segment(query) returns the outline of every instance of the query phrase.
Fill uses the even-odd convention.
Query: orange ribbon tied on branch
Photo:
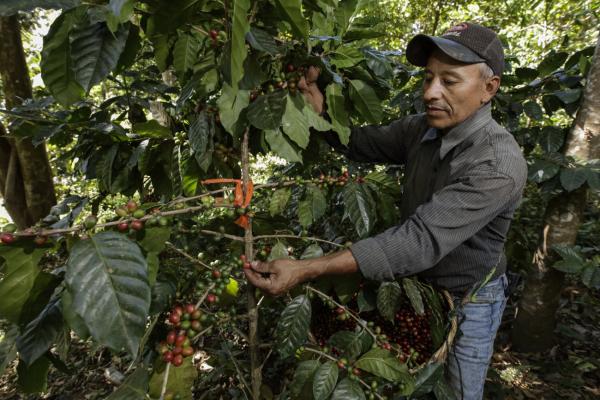
[[[200,182],[204,184],[235,183],[234,201],[233,204],[236,207],[241,207],[245,208],[249,206],[253,193],[253,184],[252,180],[249,180],[246,189],[246,194],[244,197],[243,189],[242,187],[243,183],[241,179],[218,178],[214,179],[208,179]],[[245,229],[247,229],[249,225],[249,217],[245,214],[236,219],[235,223]]]

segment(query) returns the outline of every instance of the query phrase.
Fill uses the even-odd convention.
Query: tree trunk
[[[32,225],[47,215],[51,207],[57,202],[52,178],[52,174],[44,143],[34,147],[30,139],[18,139],[7,137],[5,129],[0,127],[0,194],[4,200],[4,204],[13,221],[21,228]],[[7,17],[0,17],[0,76],[2,80],[6,108],[10,109],[21,104],[26,99],[32,98],[32,89],[20,34],[20,26],[17,15]]]
[[[546,350],[554,344],[554,330],[556,322],[555,316],[565,275],[551,267],[555,259],[550,247],[557,244],[566,245],[574,245],[578,230],[583,220],[583,214],[586,204],[587,188],[584,186],[572,192],[561,195],[549,202],[545,213],[542,239],[535,253],[532,267],[528,275],[512,333],[514,350],[536,352]],[[600,36],[599,36],[583,95],[582,102],[566,141],[564,154],[582,161],[600,158]]]

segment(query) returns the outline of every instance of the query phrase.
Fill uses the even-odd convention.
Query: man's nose
[[[424,84],[424,91],[423,98],[425,103],[429,103],[429,102],[437,100],[441,98],[441,85],[439,79],[434,78],[429,82]]]

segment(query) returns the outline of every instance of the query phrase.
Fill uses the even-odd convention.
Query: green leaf
[[[74,309],[73,304],[72,296],[69,290],[64,290],[61,294],[61,298],[63,317],[68,326],[76,333],[79,338],[85,340],[90,336],[89,331],[82,317],[77,314]]]
[[[120,24],[128,21],[134,9],[134,0],[110,0],[110,3],[106,7],[107,12],[105,14],[107,24],[111,31],[112,32],[116,32]]]
[[[19,353],[21,359],[29,366],[49,350],[51,346],[56,340],[63,328],[63,320],[59,297],[47,304],[40,314],[25,327],[23,332],[17,340],[17,346]]]
[[[117,351],[125,350],[132,355],[137,354],[139,343],[144,332],[150,304],[150,288],[148,280],[147,263],[138,246],[125,236],[114,232],[107,231],[99,233],[87,240],[81,240],[74,245],[67,263],[65,281],[72,295],[73,309],[85,322],[93,338],[99,343]]]
[[[29,366],[21,359],[17,367],[18,383],[20,390],[24,393],[39,393],[47,391],[47,378],[50,362],[48,358],[44,356],[37,359],[33,364]]]
[[[354,274],[345,275],[343,279],[335,279],[333,282],[335,292],[338,298],[342,304],[348,303],[359,290],[362,279],[362,275],[359,273],[352,273]]]
[[[173,64],[178,75],[181,77],[188,71],[192,69],[194,65],[198,60],[200,50],[203,38],[196,32],[193,31],[189,33],[180,33],[179,37],[173,49]]]
[[[419,315],[424,315],[425,311],[423,301],[420,290],[415,283],[411,278],[403,278],[402,283],[404,290],[415,312]]]
[[[526,81],[527,82],[531,81],[537,77],[538,75],[538,70],[530,68],[524,67],[520,68],[516,68],[515,71],[516,76],[522,81]]]
[[[3,0],[0,6],[0,16],[9,16],[15,14],[19,11],[30,11],[35,8],[52,9],[67,9],[75,7],[80,4],[81,0]]]
[[[338,68],[348,68],[353,66],[357,64],[363,60],[364,56],[362,52],[355,47],[346,46],[344,47],[340,47],[334,52],[330,55],[330,63]]]
[[[294,399],[306,399],[310,397],[301,394],[308,392],[312,395],[312,387],[311,383],[316,371],[320,367],[320,362],[316,360],[307,360],[299,363],[296,368],[292,382],[290,385],[290,393]]]
[[[132,131],[136,134],[142,137],[148,138],[161,139],[161,138],[168,139],[173,137],[171,130],[167,127],[161,125],[158,121],[154,120],[150,120],[146,122],[137,123],[132,126]]]
[[[560,169],[560,165],[550,161],[542,159],[537,159],[528,167],[528,179],[534,182],[540,183],[549,179],[553,177],[558,173]]]
[[[168,241],[170,237],[171,233],[171,227],[148,227],[144,229],[144,235],[143,239],[139,241],[139,244],[146,252],[150,253],[152,252],[159,253],[163,251],[166,245],[166,241]]]
[[[366,186],[358,183],[354,182],[347,184],[342,193],[344,201],[344,205],[345,209],[344,216],[354,223],[356,231],[361,238],[365,237],[370,233],[374,226],[376,221],[376,214],[374,213],[376,206],[374,200],[369,192],[367,191]]]
[[[365,395],[362,389],[358,383],[348,378],[344,378],[336,387],[330,400],[366,400]]]
[[[195,120],[190,125],[188,132],[188,136],[191,149],[199,165],[206,153],[210,140],[214,133],[214,128],[212,120],[204,110],[197,115]]]
[[[101,82],[110,72],[114,70],[125,47],[129,30],[129,28],[123,25],[113,34],[104,23],[96,23],[92,24],[78,25],[71,33],[71,54],[76,80],[87,93],[93,86]]]
[[[249,105],[250,91],[244,90],[239,90],[236,92],[231,86],[226,83],[224,83],[222,88],[221,95],[217,101],[221,123],[227,132],[229,132],[232,136],[237,137],[240,130],[237,126],[241,125],[239,122],[240,113]]]
[[[282,16],[287,22],[289,22],[292,29],[292,33],[297,37],[305,41],[307,40],[308,34],[308,24],[302,12],[302,0],[276,0],[279,9],[281,10]]]
[[[19,335],[19,329],[17,325],[10,325],[7,327],[3,328],[3,333],[2,340],[0,343],[0,376],[2,375],[8,364],[12,362],[16,356],[17,352],[16,340]]]
[[[542,128],[541,133],[540,143],[542,147],[545,152],[555,152],[559,151],[562,146],[564,142],[565,136],[564,130],[557,127],[550,126],[546,126]]]
[[[265,130],[265,139],[274,153],[290,162],[298,162],[302,163],[302,158],[300,153],[294,149],[294,148],[288,140],[281,131],[277,129],[277,130]]]
[[[261,29],[255,27],[251,27],[249,32],[246,35],[246,39],[251,46],[256,49],[270,54],[271,55],[276,55],[279,51],[278,45],[272,35],[265,31]]]
[[[600,267],[591,265],[589,265],[581,272],[581,279],[584,284],[585,285],[590,288],[596,289],[600,289]]]
[[[380,377],[392,382],[410,382],[412,378],[407,368],[406,364],[403,364],[388,351],[380,348],[376,348],[368,352],[355,362],[354,366],[370,373],[376,376]]]
[[[342,92],[342,88],[339,84],[332,83],[326,87],[326,98],[329,117],[330,115],[333,129],[339,136],[341,142],[346,146],[349,142],[350,135],[349,120],[345,106],[345,100]]]
[[[125,46],[120,56],[115,69],[115,72],[120,73],[128,69],[135,61],[138,53],[142,46],[142,39],[140,36],[140,30],[138,26],[134,24],[129,24],[129,32]]]
[[[562,168],[560,172],[560,181],[563,188],[569,192],[574,190],[578,188],[584,184],[587,180],[587,176],[585,168]]]
[[[286,246],[281,242],[277,242],[272,248],[268,258],[268,261],[270,261],[278,259],[285,259],[289,258],[289,254]]]
[[[360,1],[356,0],[342,0],[338,2],[338,6],[335,10],[335,14],[334,18],[338,27],[338,35],[343,36],[348,28],[351,19],[358,10],[359,12],[359,7],[357,7]]]
[[[313,388],[313,395],[315,400],[323,400],[327,399],[334,389],[337,382],[339,372],[337,364],[331,361],[327,361],[318,368],[314,375]]]
[[[249,122],[258,129],[267,130],[276,130],[281,124],[282,118],[286,108],[286,99],[287,101],[286,91],[281,90],[277,90],[272,93],[260,96],[247,107],[247,114]]]
[[[47,35],[44,38],[44,42],[42,52],[40,65],[41,69],[41,75],[45,85],[56,100],[63,105],[67,106],[79,100],[83,97],[84,91],[81,85],[77,82],[73,68],[73,62],[71,58],[71,45],[69,39],[69,34],[74,26],[82,19],[83,12],[79,10],[76,10],[60,15],[52,24]]]
[[[576,89],[567,89],[560,91],[553,92],[553,95],[557,97],[559,100],[565,104],[570,104],[575,102],[578,101],[582,93],[582,90],[578,88],[574,88]]]
[[[245,40],[246,35],[250,28],[247,18],[250,7],[250,0],[233,0],[232,28],[230,65],[231,73],[231,85],[234,90],[237,91],[239,81],[243,78],[244,72],[243,65],[247,55],[247,50]]]
[[[300,257],[300,259],[308,259],[322,257],[324,253],[323,254],[323,249],[319,245],[315,243],[316,244],[312,244],[306,248]]]
[[[539,104],[534,101],[529,101],[525,103],[524,102],[523,107],[524,111],[526,115],[535,120],[538,121],[542,120],[543,116],[543,111]]]
[[[280,188],[275,191],[271,197],[269,205],[269,210],[271,217],[275,216],[282,213],[285,209],[291,196],[291,189],[284,187],[285,188]]]
[[[383,282],[380,286],[377,292],[377,308],[382,316],[393,323],[395,319],[396,312],[399,308],[399,302],[403,291],[397,282]]]
[[[144,230],[144,238],[139,243],[142,248],[147,252],[146,258],[148,266],[148,277],[151,287],[155,284],[159,266],[159,260],[158,255],[164,250],[166,243],[169,239],[171,234],[171,229],[168,227],[151,227]]]
[[[146,399],[146,393],[148,392],[149,382],[149,378],[147,370],[140,365],[132,374],[128,376],[118,389],[110,394],[105,400],[142,400]]]
[[[600,170],[593,169],[588,167],[585,171],[587,178],[587,183],[591,190],[600,190]]]
[[[6,262],[2,281],[0,281],[0,297],[2,300],[0,303],[0,317],[8,320],[16,324],[21,323],[22,315],[25,305],[28,301],[31,292],[36,285],[36,281],[41,272],[38,264],[45,250],[41,249],[37,249],[28,254],[23,248],[10,248],[2,252],[2,256]]]
[[[377,96],[373,88],[361,80],[350,80],[350,89],[349,94],[353,104],[356,109],[366,121],[373,124],[378,123],[382,119],[383,113],[381,102]]]
[[[276,332],[276,348],[283,358],[293,355],[296,349],[306,342],[310,326],[311,312],[311,306],[310,301],[306,295],[300,295],[292,300],[283,311],[277,325]]]
[[[298,216],[300,224],[304,227],[307,227],[320,218],[325,214],[327,203],[326,199],[321,190],[315,184],[311,184],[306,187],[305,198],[298,203]]]
[[[553,72],[563,65],[566,60],[569,54],[565,52],[557,52],[551,51],[544,59],[539,65],[537,69],[540,74],[538,75],[543,77]]]
[[[352,361],[365,351],[371,348],[373,341],[372,337],[364,330],[360,332],[340,331],[335,333],[330,337],[329,342],[330,345],[338,350],[346,357]]]
[[[198,375],[198,371],[192,362],[192,356],[184,358],[183,364],[178,367],[174,367],[171,365],[168,376],[166,390],[172,393],[179,393],[181,400],[193,400],[192,391],[193,384]],[[149,393],[152,398],[158,399],[160,396],[164,379],[165,378],[166,368],[163,363],[158,371],[155,369],[149,383]]]
[[[552,265],[553,268],[557,269],[566,273],[579,273],[585,266],[585,261],[583,257],[580,253],[579,248],[565,245],[555,245],[551,248],[558,253],[562,260],[557,262]]]
[[[436,383],[442,378],[444,370],[443,363],[432,363],[426,365],[420,369],[416,377],[415,385],[415,389],[411,396],[416,398],[416,397],[424,395],[432,391]]]
[[[288,95],[287,98],[286,107],[281,122],[283,130],[289,138],[295,142],[298,146],[305,150],[308,145],[310,136],[308,120],[303,112],[304,104],[303,99],[298,96],[294,96]]]

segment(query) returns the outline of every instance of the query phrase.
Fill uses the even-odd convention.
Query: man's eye
[[[444,84],[448,85],[452,85],[456,83],[457,82],[453,81],[445,79],[443,82],[444,82]]]
[[[428,83],[431,82],[433,78],[429,77],[425,77],[424,81]]]

